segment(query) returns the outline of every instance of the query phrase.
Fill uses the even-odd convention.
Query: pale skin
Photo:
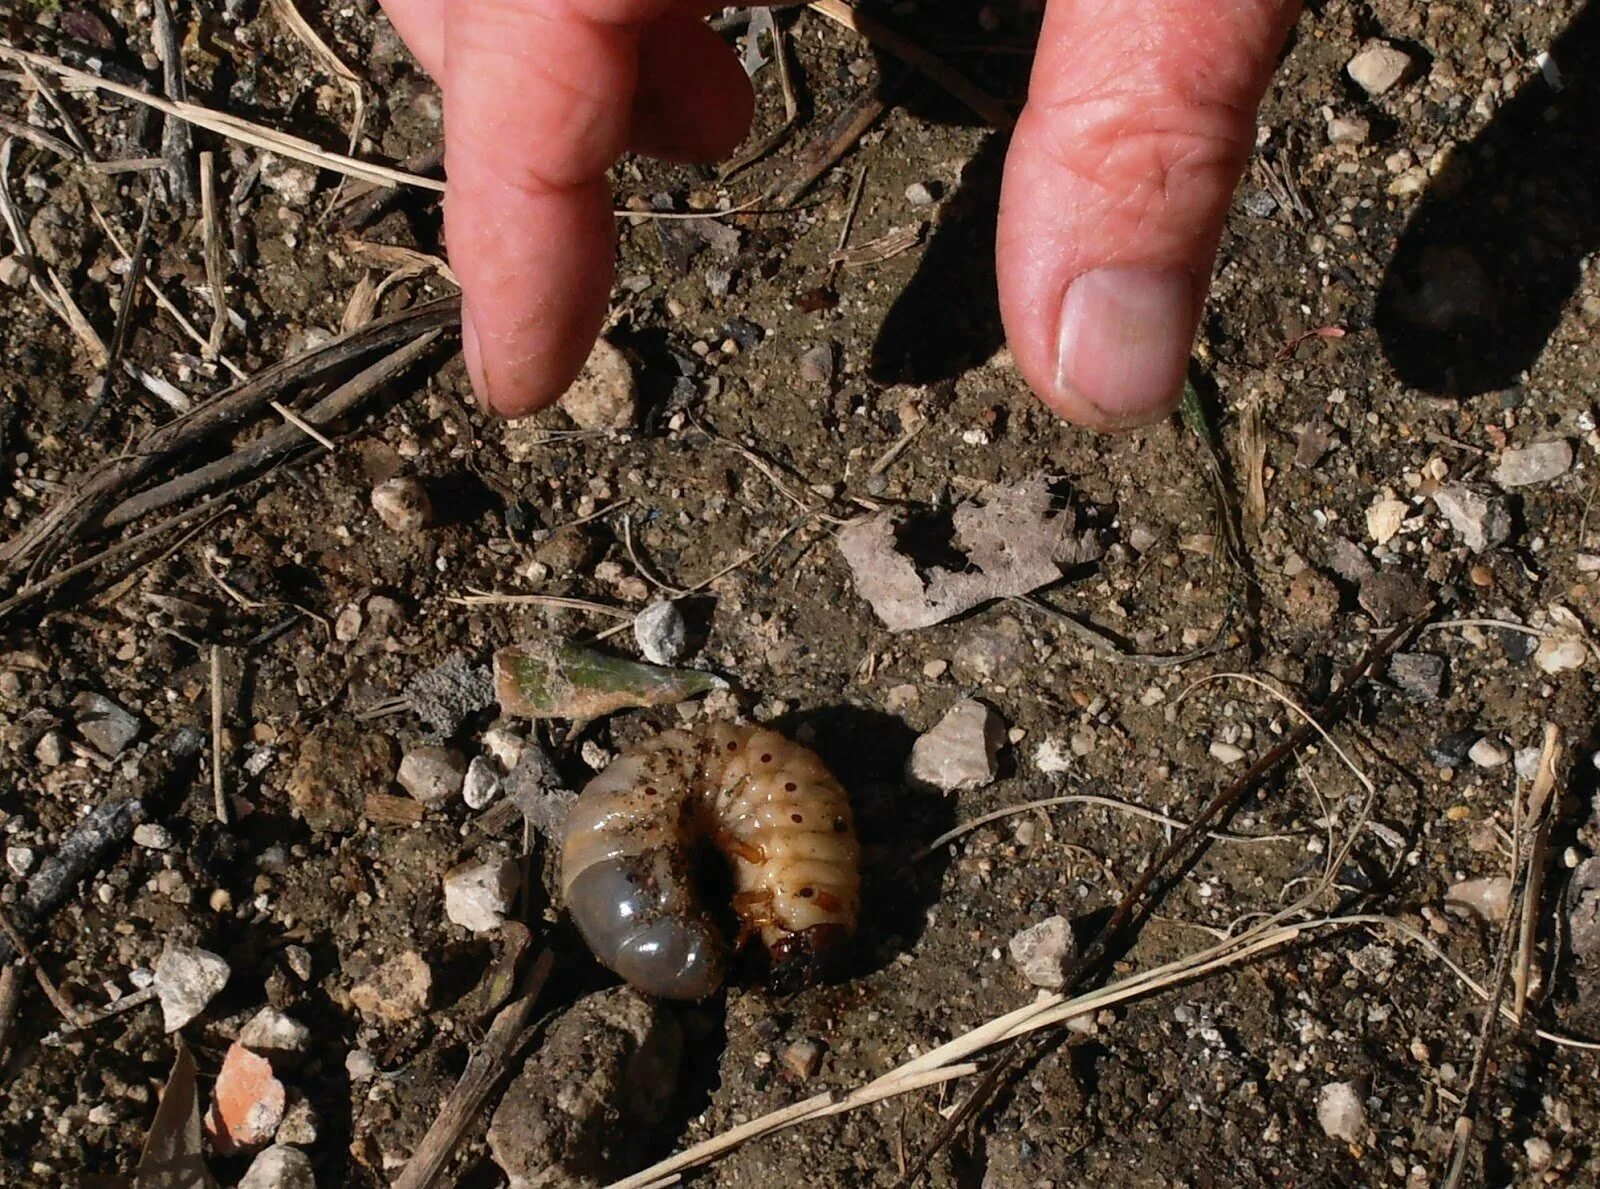
[[[1000,310],[1016,366],[1031,388],[1061,416],[1086,428],[1122,429],[1156,422],[1175,408],[1228,204],[1254,143],[1256,110],[1298,11],[1300,0],[1049,0],[1025,107],[1009,147],[1000,202],[996,255]],[[389,18],[444,92],[448,190],[444,213],[451,261],[464,289],[464,354],[478,399],[496,413],[518,417],[556,400],[574,378],[604,320],[610,297],[615,235],[607,171],[624,151],[678,161],[711,161],[730,154],[747,132],[754,105],[750,85],[729,46],[700,20],[717,5],[678,0],[381,0]]]

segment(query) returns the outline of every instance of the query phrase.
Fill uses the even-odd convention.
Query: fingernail
[[[1195,288],[1192,276],[1180,270],[1128,267],[1105,267],[1080,275],[1069,287],[1063,301],[1058,343],[1056,384],[1064,399],[1078,398],[1100,412],[1110,426],[1130,427],[1158,420],[1178,403],[1196,324]]]
[[[478,405],[486,414],[493,411],[483,367],[479,337],[470,309],[463,303],[461,331],[463,357]]]

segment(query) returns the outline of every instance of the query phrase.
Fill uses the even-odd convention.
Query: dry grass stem
[[[470,594],[463,596],[452,596],[445,598],[447,603],[464,606],[520,605],[544,607],[579,611],[632,621],[634,617],[633,611],[573,597],[537,594],[516,594],[473,590]]]
[[[200,185],[204,262],[213,311],[213,317],[206,343],[207,358],[219,358],[229,319],[226,297],[226,273],[221,216],[215,199],[215,153],[208,151],[200,153]]]
[[[442,193],[445,188],[444,182],[326,150],[311,141],[191,102],[171,101],[75,68],[47,56],[20,49],[9,42],[0,40],[0,57],[48,71],[79,88],[116,95],[222,136],[322,169],[379,184],[405,186]]]
[[[222,648],[218,645],[212,645],[210,651],[210,693],[212,760],[212,780],[215,816],[222,825],[231,824],[231,811],[227,801],[223,769],[224,751],[224,723],[222,681]]]
[[[275,399],[268,402],[269,406],[286,422],[299,430],[330,452],[336,450],[336,443],[290,408]]]
[[[1095,806],[1151,821],[1172,829],[1187,829],[1190,824],[1141,805],[1104,796],[1087,794],[1075,794],[1038,799],[998,809],[961,824],[942,834],[914,852],[910,858],[913,863],[921,861],[941,848],[973,831],[993,822],[1032,811],[1072,805]],[[1214,841],[1234,843],[1261,843],[1299,841],[1304,837],[1298,834],[1243,835],[1220,831],[1206,831],[1204,836]]]
[[[366,120],[367,104],[364,88],[358,76],[338,56],[310,25],[291,0],[273,0],[273,8],[293,34],[307,47],[322,66],[351,94],[352,112],[347,152],[353,157],[358,148]]]
[[[146,291],[150,293],[157,306],[170,316],[188,338],[204,353],[209,350],[209,338],[199,330],[165,294],[147,272],[141,279]],[[121,257],[132,268],[135,257],[116,226],[89,199],[89,208],[91,215]],[[219,352],[215,358],[238,380],[248,379],[247,374],[224,354]]]

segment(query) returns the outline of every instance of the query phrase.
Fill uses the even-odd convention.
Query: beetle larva
[[[604,964],[642,991],[666,998],[699,999],[711,995],[723,982],[732,950],[758,934],[772,957],[775,977],[786,984],[810,981],[854,932],[859,912],[859,848],[847,796],[816,754],[770,730],[716,722],[693,732],[671,729],[622,754],[584,787],[567,820],[562,859],[561,886],[571,914],[589,947]],[[733,876],[733,907],[740,934],[731,948],[699,896],[694,880],[697,852],[706,841],[727,860]]]

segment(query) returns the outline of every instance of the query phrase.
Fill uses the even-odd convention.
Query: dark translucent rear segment
[[[662,877],[657,855],[626,856],[589,865],[572,880],[567,889],[569,911],[588,945],[601,962],[642,991],[664,998],[702,999],[719,988],[727,969],[727,947],[712,922],[698,905],[685,905],[681,879]]]

